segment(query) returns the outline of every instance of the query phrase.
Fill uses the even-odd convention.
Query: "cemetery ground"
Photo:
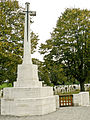
[[[90,104],[89,106],[81,107],[61,107],[54,112],[46,115],[40,116],[24,116],[20,117],[14,116],[6,116],[0,115],[0,120],[90,120]]]

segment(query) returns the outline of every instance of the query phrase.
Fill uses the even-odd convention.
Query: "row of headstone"
[[[59,85],[54,87],[54,90],[55,94],[60,93],[64,93],[71,92],[75,91],[80,90],[80,83],[79,85],[75,84],[73,85]],[[85,87],[85,91],[89,90],[90,86],[90,84],[85,84],[84,87]]]

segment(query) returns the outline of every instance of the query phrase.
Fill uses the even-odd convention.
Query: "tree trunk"
[[[85,91],[84,84],[84,82],[82,80],[80,83],[80,89],[81,93],[83,91]]]

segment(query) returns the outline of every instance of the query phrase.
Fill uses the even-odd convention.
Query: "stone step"
[[[3,98],[6,99],[16,99],[20,98],[18,99],[23,98],[40,98],[38,97],[42,98],[40,97],[46,97],[54,95],[53,94],[53,88],[52,87],[48,87],[34,88],[26,88],[22,87],[24,88],[16,87],[18,88],[15,87],[13,88],[4,88],[3,94]]]
[[[25,81],[20,81],[14,82],[14,87],[28,87],[33,88],[38,87],[42,87],[42,82],[40,81],[31,80],[27,80]]]
[[[30,115],[28,116],[33,115],[39,115],[48,114],[48,113],[56,111],[56,101],[55,96],[51,96],[47,97],[40,98],[26,99],[17,99],[13,100],[12,98],[12,100],[8,100],[7,98],[7,100],[2,98],[2,105],[1,114],[4,115],[12,115],[19,116],[23,116]]]

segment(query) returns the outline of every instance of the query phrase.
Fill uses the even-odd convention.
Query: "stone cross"
[[[30,16],[36,16],[36,12],[34,11],[30,11],[30,3],[26,2],[25,5],[25,12],[24,10],[25,15],[25,19],[24,32],[24,49],[23,62],[25,64],[32,64],[31,53],[31,46],[30,33]]]

